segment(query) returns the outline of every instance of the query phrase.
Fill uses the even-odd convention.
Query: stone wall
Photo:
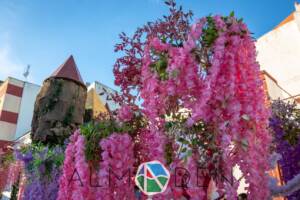
[[[74,81],[58,78],[48,78],[44,83],[39,94],[38,95],[35,103],[34,114],[32,122],[32,139],[35,143],[39,141],[44,143],[57,144],[62,144],[66,138],[68,138],[71,134],[77,127],[83,123],[83,118],[85,110],[85,105],[87,94],[86,88],[82,85],[74,82]]]

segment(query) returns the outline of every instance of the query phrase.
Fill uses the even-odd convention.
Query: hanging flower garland
[[[247,190],[249,199],[259,199],[263,200],[269,198],[268,178],[266,173],[269,169],[268,158],[271,139],[268,130],[269,111],[265,106],[265,96],[260,78],[259,67],[256,61],[254,44],[249,31],[243,22],[232,15],[227,17],[217,16],[205,17],[192,26],[189,31],[184,32],[184,36],[176,39],[164,37],[159,34],[149,34],[144,43],[139,46],[140,59],[131,59],[135,54],[133,49],[137,48],[135,39],[130,44],[134,46],[131,52],[117,63],[115,71],[117,75],[116,80],[122,87],[124,96],[117,117],[111,115],[109,120],[100,122],[75,133],[67,148],[63,174],[60,180],[59,199],[93,199],[97,197],[104,199],[136,199],[133,185],[127,178],[120,180],[110,178],[111,171],[120,176],[125,175],[124,166],[131,170],[143,162],[153,160],[158,160],[165,164],[173,173],[177,166],[188,169],[192,179],[180,188],[170,185],[165,193],[154,197],[154,199],[177,199],[183,197],[190,199],[197,199],[208,198],[210,194],[207,190],[198,187],[198,182],[208,182],[211,186],[215,182],[219,196],[223,196],[227,199],[236,199],[239,181],[232,177],[232,171],[235,166],[239,166],[249,186]],[[132,97],[128,92],[135,88],[143,100],[141,110],[132,101],[138,97]],[[70,182],[71,173],[70,169],[77,171],[80,180]],[[99,187],[95,188],[87,185],[90,177],[94,180],[98,180]],[[209,173],[200,178],[196,175],[202,166]],[[131,66],[120,71],[121,64],[127,64]],[[176,177],[172,176],[170,183],[174,185]],[[119,51],[127,45],[123,44],[118,46]],[[137,34],[135,38],[140,38],[142,34]],[[138,68],[133,66],[133,62],[138,64]],[[122,38],[127,41],[127,37],[123,35]],[[120,79],[120,73],[125,76]],[[89,170],[92,165],[93,172]],[[122,186],[128,183],[128,187]]]
[[[187,42],[181,47],[174,47],[155,38],[151,40],[145,49],[145,53],[142,70],[142,82],[144,86],[141,91],[141,97],[144,98],[143,111],[151,123],[149,127],[153,130],[164,128],[165,117],[170,111],[174,114],[181,108],[187,108],[192,115],[188,120],[188,126],[192,126],[202,119],[208,124],[217,135],[217,141],[223,152],[222,159],[224,163],[222,170],[224,176],[228,177],[232,176],[232,168],[238,163],[250,186],[248,192],[250,197],[256,199],[265,199],[269,196],[268,187],[268,180],[265,173],[269,169],[268,164],[269,147],[271,139],[267,129],[269,112],[265,106],[265,96],[259,76],[259,67],[255,60],[255,46],[245,25],[232,16],[228,17],[215,16],[202,19],[194,26]],[[230,184],[226,182],[221,185],[226,193],[228,199],[235,199],[238,184]],[[206,62],[201,63],[204,58],[201,52],[195,56],[192,52],[200,48],[208,48]],[[150,54],[158,55],[155,60]]]
[[[176,7],[174,0],[165,1],[169,6],[171,14],[163,19],[139,28],[131,39],[123,33],[120,35],[121,43],[116,45],[116,51],[124,51],[126,55],[118,59],[114,67],[115,81],[117,85],[121,86],[122,94],[114,97],[120,104],[117,114],[111,113],[98,121],[84,125],[71,136],[65,151],[63,166],[60,163],[64,158],[54,159],[52,148],[43,146],[36,151],[21,152],[19,156],[24,162],[26,170],[25,174],[29,177],[26,181],[24,191],[24,199],[91,200],[98,199],[146,199],[146,195],[141,195],[134,187],[133,178],[136,167],[143,162],[159,160],[171,171],[171,180],[165,193],[157,195],[152,199],[208,199],[212,190],[217,190],[219,196],[231,200],[236,199],[239,181],[232,177],[232,170],[238,164],[249,187],[247,189],[249,199],[265,200],[270,197],[267,173],[269,169],[268,159],[271,140],[268,130],[269,111],[265,106],[265,96],[260,78],[259,67],[256,62],[255,47],[249,31],[242,21],[235,18],[233,14],[227,17],[217,15],[205,17],[190,26],[191,12],[186,13]],[[188,180],[184,172],[177,174],[179,168],[187,170],[190,175]],[[141,97],[142,99],[141,107],[134,102]],[[199,187],[199,182],[210,188]],[[129,92],[136,91],[136,96]],[[51,163],[51,170],[46,166]],[[200,171],[204,176],[197,176]],[[298,186],[292,183],[294,189]],[[62,152],[56,152],[60,156]],[[50,157],[48,151],[52,152]]]
[[[78,129],[72,136],[66,150],[66,156],[63,169],[63,173],[60,179],[58,197],[57,199],[87,199],[92,200],[97,198],[106,199],[121,199],[126,196],[129,199],[135,199],[134,188],[134,184],[132,181],[134,160],[133,151],[133,144],[130,136],[126,133],[122,134],[114,133],[104,139],[102,139],[98,145],[101,150],[101,155],[96,155],[102,160],[99,160],[99,165],[95,167],[95,165],[88,160],[86,156],[87,151],[86,146],[88,144],[87,137],[81,134]],[[125,178],[121,180],[118,178],[125,176]]]
[[[74,156],[76,151],[75,144],[78,139],[79,135],[79,134],[78,130],[70,137],[70,141],[65,151],[65,156],[62,174],[59,181],[59,190],[57,200],[63,199],[66,200],[71,200],[73,196],[73,189],[75,188],[74,184],[75,185],[73,181],[71,183],[70,181],[75,171],[75,160]]]
[[[103,190],[100,191],[99,195],[104,198],[103,194],[105,194],[106,199],[122,199],[126,197],[128,199],[135,199],[134,188],[134,183],[132,178],[134,170],[133,166],[135,161],[133,153],[133,143],[131,137],[127,134],[120,134],[114,133],[106,139],[103,139],[100,144],[102,151],[101,155],[102,161],[100,163],[100,167],[99,174],[101,174],[101,179],[108,180],[105,185]],[[117,176],[118,177],[123,177],[123,180],[118,180]]]

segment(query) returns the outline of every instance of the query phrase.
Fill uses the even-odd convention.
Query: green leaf
[[[171,77],[174,78],[175,78],[179,75],[179,71],[177,70],[173,70],[171,73]]]
[[[184,146],[181,151],[181,153],[185,153],[187,150],[186,146],[185,148]]]
[[[246,139],[242,139],[241,142],[241,146],[245,152],[246,150],[247,152],[249,145],[249,144],[247,140]]]
[[[193,156],[192,155],[192,150],[191,149],[187,151],[187,157]]]

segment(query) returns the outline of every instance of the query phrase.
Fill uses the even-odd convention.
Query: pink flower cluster
[[[141,158],[140,163],[156,160],[160,161],[162,163],[166,164],[165,155],[165,150],[164,150],[166,143],[166,138],[164,134],[158,131],[157,132],[153,130],[146,129],[142,129],[141,131],[140,129],[139,139],[138,144],[139,142],[139,151]],[[164,194],[154,195],[156,196],[152,199],[158,200],[162,200],[171,198],[173,196],[171,192],[165,192]],[[149,199],[144,195],[143,195],[143,199]]]
[[[167,143],[167,137],[164,132],[165,116],[170,112],[177,112],[181,107],[190,111],[191,115],[187,121],[187,126],[192,126],[202,120],[216,136],[215,144],[221,149],[222,176],[231,177],[234,165],[238,165],[243,173],[248,185],[248,199],[255,199],[264,200],[269,198],[268,180],[266,173],[269,168],[268,159],[271,138],[268,131],[268,123],[269,111],[266,107],[262,81],[260,79],[260,72],[256,59],[254,43],[245,24],[233,17],[215,16],[211,18],[204,18],[192,26],[186,41],[182,45],[176,46],[165,43],[156,38],[152,38],[147,42],[143,54],[140,80],[140,94],[143,99],[142,108],[149,126],[140,130],[135,140],[139,148],[140,162],[155,160],[165,163],[165,147]],[[135,161],[134,142],[128,134],[121,134],[113,133],[107,138],[101,140],[100,145],[102,150],[99,171],[96,175],[92,175],[93,179],[98,177],[99,184],[107,186],[95,189],[88,186],[80,187],[77,182],[68,183],[69,179],[76,168],[83,184],[87,184],[90,171],[84,156],[84,137],[77,132],[71,137],[71,141],[67,148],[63,174],[60,181],[59,199],[92,199],[96,197],[103,199],[134,199],[134,186],[131,179],[118,180],[116,176],[122,176],[132,170]],[[187,189],[176,189],[171,186],[165,194],[159,195],[154,199],[177,198],[181,196],[187,196],[191,199],[201,199],[207,197],[207,192],[194,186],[198,184],[196,177],[192,176]],[[236,199],[236,193],[239,182],[233,178],[233,183],[226,181],[217,183],[219,195],[225,195],[228,200]],[[180,166],[185,166],[189,169],[191,174],[197,173],[198,162],[200,155],[194,152],[188,159],[186,166],[174,158],[171,167]],[[213,20],[217,36],[210,47],[203,46],[205,30],[211,21]],[[159,54],[167,58],[166,78],[161,79],[159,71],[153,70],[153,65],[160,60]],[[133,116],[131,107],[124,104],[119,110],[118,117],[121,121],[129,122]],[[197,51],[203,51],[208,50],[207,58],[197,58]],[[170,184],[174,183],[174,179],[171,179]]]
[[[2,193],[6,186],[7,186],[8,174],[8,166],[1,166],[0,169],[0,177],[1,175],[0,184],[0,192]]]
[[[57,200],[71,200],[76,199],[77,192],[76,189],[79,183],[76,181],[71,181],[74,175],[76,165],[75,164],[75,154],[77,150],[76,147],[76,143],[80,134],[80,132],[79,131],[75,131],[75,132],[70,138],[70,142],[67,147],[65,151],[65,158],[63,168],[63,172],[60,178],[59,183],[59,190]],[[77,178],[79,177],[75,175],[76,179]]]
[[[96,193],[99,189],[94,185],[97,185],[97,174],[93,171],[91,167],[86,160],[85,155],[85,139],[83,135],[81,135],[78,129],[71,137],[69,143],[65,152],[65,159],[63,169],[63,173],[60,178],[60,182],[58,196],[57,200],[63,199],[78,200],[92,200],[97,199]]]
[[[140,142],[141,146],[139,150],[142,156],[143,160],[140,161],[142,162],[146,162],[154,160],[157,160],[163,163],[165,163],[165,153],[164,148],[166,143],[166,139],[164,135],[165,134],[159,133],[161,132],[156,132],[145,129],[142,129],[140,135],[139,134],[140,138],[139,144]]]
[[[271,139],[267,128],[268,124],[269,111],[266,107],[263,86],[260,76],[259,67],[256,61],[255,46],[250,34],[245,24],[232,17],[225,19],[219,16],[214,16],[213,19],[219,35],[214,42],[211,50],[212,54],[209,58],[210,65],[208,69],[204,68],[203,64],[197,62],[192,52],[198,47],[203,28],[206,24],[206,20],[202,19],[192,27],[189,37],[182,47],[175,47],[164,43],[157,39],[151,40],[145,50],[142,71],[142,83],[141,96],[144,100],[143,105],[145,114],[148,118],[152,127],[162,127],[164,116],[172,107],[170,99],[176,98],[178,103],[176,106],[190,110],[192,115],[188,120],[189,127],[201,120],[209,124],[217,135],[217,143],[223,152],[224,176],[231,176],[232,169],[235,165],[239,165],[249,185],[248,193],[251,199],[267,199],[269,194],[266,172],[269,168],[268,163],[269,146]],[[151,71],[151,64],[156,61],[151,60],[152,49],[159,53],[168,53],[168,64],[167,68],[168,80],[160,80],[156,72]],[[219,186],[220,191],[226,191],[227,199],[235,199],[238,182],[231,185],[225,183]]]
[[[75,159],[75,165],[76,173],[78,173],[78,177],[80,177],[80,181],[75,181],[74,188],[73,194],[76,198],[77,199],[86,199],[91,200],[96,199],[95,193],[96,189],[90,184],[91,169],[85,158],[85,139],[83,135],[79,135],[77,140],[75,143],[75,147],[76,151],[74,155]],[[73,180],[77,178],[74,174],[73,179]]]
[[[18,179],[21,178],[22,173],[21,175],[23,168],[24,170],[24,163],[22,161],[18,160],[16,160],[16,161],[10,164],[8,174],[8,184],[12,185],[16,183],[17,183]]]
[[[191,179],[189,181],[187,186],[186,191],[189,196],[191,200],[206,199],[206,188],[199,187],[199,183],[198,183],[200,178],[204,178],[197,175],[199,171],[199,166],[197,165],[197,161],[199,158],[199,154],[198,157],[195,153],[190,157],[188,158],[187,167],[187,169],[191,175]],[[204,182],[206,180],[200,180]]]
[[[103,152],[101,154],[102,160],[100,163],[99,176],[99,180],[101,180],[101,184],[106,186],[102,189],[98,190],[97,195],[100,199],[114,199],[127,200],[135,199],[134,190],[134,182],[132,178],[135,175],[133,166],[134,162],[133,143],[131,138],[127,133],[121,134],[114,133],[107,138],[100,141],[100,145]],[[119,177],[123,177],[120,181]]]
[[[85,200],[106,199],[135,199],[134,192],[134,184],[132,178],[134,171],[133,167],[134,161],[132,140],[128,134],[118,134],[114,133],[107,138],[102,140],[99,145],[101,146],[102,151],[101,155],[102,160],[99,164],[99,169],[92,170],[91,166],[88,164],[85,158],[85,139],[78,130],[71,137],[70,142],[67,147],[65,154],[65,159],[63,169],[63,173],[60,179],[60,184],[57,200],[65,199],[74,200]],[[119,177],[123,177],[120,181]]]
[[[118,111],[118,119],[121,121],[126,122],[130,121],[133,117],[133,112],[129,105],[123,105]]]

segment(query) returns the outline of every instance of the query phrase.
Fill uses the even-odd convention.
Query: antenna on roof
[[[29,76],[30,70],[30,65],[27,65],[26,69],[23,74],[24,78],[25,76],[26,82],[28,77]]]

